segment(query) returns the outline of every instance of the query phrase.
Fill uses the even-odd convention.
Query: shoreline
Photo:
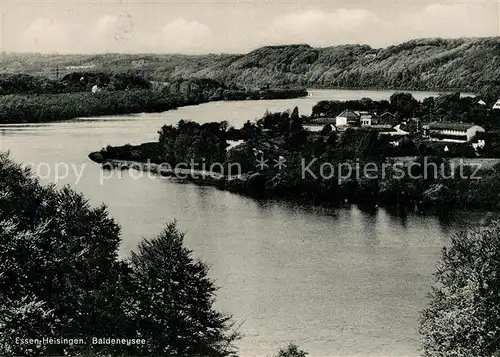
[[[333,201],[320,199],[294,193],[283,193],[271,191],[258,191],[246,186],[252,180],[267,177],[259,172],[250,172],[238,175],[226,175],[216,172],[192,169],[175,169],[162,167],[162,164],[129,160],[111,159],[98,160],[99,152],[93,152],[88,155],[89,159],[100,165],[102,170],[127,170],[134,169],[140,171],[152,173],[161,177],[170,177],[182,181],[193,183],[199,186],[210,186],[221,190],[255,199],[271,199],[282,200],[301,204],[306,203],[317,206],[334,207],[353,204],[368,207],[383,207],[389,209],[411,209],[420,214],[426,213],[441,214],[449,210],[447,203],[436,200],[419,200],[411,199],[404,201],[384,201],[379,198],[372,200],[358,200],[354,197],[346,197]],[[462,211],[491,213],[500,211],[486,208],[474,207],[469,208],[460,206],[456,208]],[[460,158],[450,158],[449,161],[468,160]],[[344,187],[350,184],[349,180],[339,186]],[[474,159],[470,159],[470,165],[475,165]],[[497,165],[500,159],[493,159]],[[487,169],[492,169],[493,165],[489,164]],[[405,162],[411,158],[404,159],[399,162]]]
[[[93,152],[88,157],[94,162],[100,164],[102,170],[127,170],[134,169],[140,171],[152,173],[162,177],[171,177],[180,180],[191,182],[201,186],[212,186],[226,191],[233,192],[227,189],[227,183],[234,183],[240,181],[242,183],[259,173],[249,173],[238,175],[234,175],[230,176],[211,171],[190,169],[175,169],[163,167],[165,164],[148,163],[137,161],[113,159],[106,159],[102,161],[96,160]]]

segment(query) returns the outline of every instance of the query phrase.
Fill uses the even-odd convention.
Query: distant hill
[[[374,49],[366,45],[345,45],[322,48],[314,48],[308,45],[267,46],[242,55],[201,55],[197,56],[179,55],[131,55],[125,54],[77,55],[3,54],[0,60],[0,73],[20,72],[62,76],[67,73],[78,70],[93,71],[131,71],[145,76],[154,81],[169,81],[181,78],[205,78],[249,88],[266,87],[304,86],[318,88],[380,88],[426,90],[448,90],[479,91],[500,86],[500,37],[489,38],[441,39],[419,39],[381,49]]]

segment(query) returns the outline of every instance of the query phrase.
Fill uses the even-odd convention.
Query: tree
[[[291,120],[296,120],[297,122],[300,118],[299,114],[299,110],[297,106],[293,108],[292,113],[290,117]]]
[[[328,135],[333,131],[332,126],[331,124],[328,124],[324,125],[320,133],[324,136]]]
[[[311,150],[314,157],[319,157],[324,153],[326,149],[326,145],[322,137],[317,137],[319,138],[314,139],[313,144],[312,142]]]
[[[425,356],[481,357],[494,355],[500,352],[500,224],[497,220],[486,227],[470,229],[459,233],[452,238],[450,246],[443,249],[441,261],[435,274],[435,282],[430,295],[430,305],[422,312],[420,324],[420,332],[422,336],[422,348]]]
[[[393,110],[398,112],[406,118],[414,117],[416,111],[419,109],[419,102],[409,93],[393,93],[390,98],[390,102]]]
[[[227,356],[233,352],[232,342],[237,336],[228,330],[232,327],[230,317],[215,311],[212,306],[216,289],[207,274],[209,270],[205,264],[190,257],[191,252],[182,246],[182,235],[173,223],[168,225],[164,233],[155,239],[142,243],[130,261],[119,260],[120,229],[104,206],[92,208],[84,197],[68,188],[58,190],[51,186],[44,187],[26,170],[15,164],[4,154],[0,154],[0,356],[66,355],[78,356],[87,355],[152,355],[164,356],[181,355]],[[46,337],[81,338],[87,342],[82,345],[45,344],[38,346],[15,343],[17,338],[39,338]],[[92,336],[148,339],[146,347],[115,345],[98,346],[89,344]]]
[[[496,82],[492,82],[494,83],[489,83],[483,86],[479,91],[479,96],[487,103],[488,107],[492,107],[496,101],[500,98],[500,83]]]
[[[130,263],[135,294],[132,300],[137,329],[140,335],[148,340],[147,352],[151,355],[186,356],[229,356],[235,353],[232,343],[237,336],[232,330],[231,317],[218,312],[213,309],[216,288],[213,282],[208,276],[208,268],[206,264],[191,257],[191,251],[183,246],[184,234],[178,230],[175,223],[170,223],[162,233],[155,238],[141,242],[136,253],[132,253]]]
[[[275,357],[306,357],[308,353],[302,350],[295,344],[291,342],[292,343],[289,343],[287,347],[280,349],[278,353]]]
[[[204,162],[209,165],[213,163],[220,163],[225,161],[227,144],[226,137],[226,130],[227,126],[225,122],[218,123],[214,122],[201,125],[195,122],[180,120],[177,127],[164,125],[159,132],[159,144],[161,152],[166,161],[172,165],[181,163],[190,165],[191,161],[197,164]]]
[[[294,107],[294,108],[290,117],[288,134],[291,135],[301,132],[303,129],[302,120],[300,117],[298,107]]]
[[[427,97],[423,99],[421,108],[422,114],[428,116],[429,120],[432,121],[433,121],[434,118],[433,117],[434,111],[435,101],[434,97]]]
[[[381,149],[378,142],[378,132],[371,129],[362,129],[356,130],[349,128],[341,134],[337,146],[339,157],[344,160],[349,159],[353,160],[360,159],[379,159],[381,154],[380,149]],[[327,142],[327,146],[330,147],[330,146]]]
[[[15,338],[34,338],[38,336],[70,336],[74,338],[85,338],[94,333],[104,335],[119,334],[125,336],[126,324],[119,323],[123,320],[122,290],[119,284],[122,280],[122,264],[117,258],[120,241],[118,225],[109,217],[105,207],[91,208],[85,198],[68,188],[57,190],[53,186],[43,187],[26,171],[11,162],[3,153],[0,157],[0,177],[2,182],[0,193],[0,329],[2,354],[30,355],[29,346],[15,344]],[[50,345],[45,347],[47,353],[58,355],[78,352],[81,346]]]

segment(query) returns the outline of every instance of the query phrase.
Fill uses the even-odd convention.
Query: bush
[[[450,247],[443,250],[442,258],[435,275],[435,284],[430,295],[431,300],[429,306],[422,312],[420,324],[420,332],[422,336],[422,348],[425,356],[436,356],[473,357],[492,356],[500,351],[500,222],[494,222],[488,227],[471,229],[460,233],[452,237]]]

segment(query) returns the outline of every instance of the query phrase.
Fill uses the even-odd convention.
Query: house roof
[[[348,109],[346,110],[345,110],[337,116],[340,117],[345,117],[349,119],[353,119],[357,120],[360,119],[360,116],[353,111]]]
[[[396,115],[392,113],[388,112],[385,112],[379,116],[382,117],[387,116],[396,117]]]
[[[317,118],[310,121],[312,122],[310,123],[319,125],[324,124],[336,124],[336,118]]]
[[[371,112],[367,111],[355,111],[356,114],[362,119],[371,119],[373,118],[373,114]]]
[[[465,130],[465,131],[476,125],[472,123],[433,123],[429,125],[429,129],[434,130]]]

